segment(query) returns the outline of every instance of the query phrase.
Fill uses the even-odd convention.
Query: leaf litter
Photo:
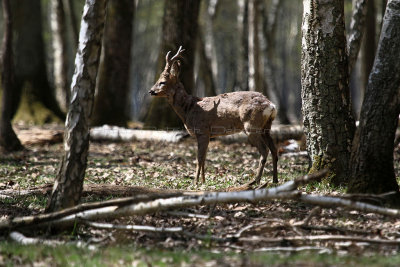
[[[244,203],[194,207],[179,210],[179,215],[166,211],[149,215],[121,218],[108,223],[130,225],[147,225],[157,227],[183,227],[184,233],[167,233],[113,230],[101,230],[85,225],[79,226],[73,238],[85,239],[89,243],[97,237],[96,245],[108,245],[129,243],[139,247],[152,248],[179,248],[186,250],[204,248],[219,251],[262,251],[271,248],[319,248],[321,252],[335,252],[344,254],[379,253],[386,255],[397,254],[399,245],[361,241],[371,239],[400,240],[400,224],[398,220],[375,214],[365,214],[340,208],[322,209],[309,219],[313,206],[293,201],[269,201],[258,203]],[[196,162],[196,144],[192,138],[179,143],[152,142],[148,141],[125,143],[91,142],[85,180],[86,184],[133,186],[140,186],[161,189],[201,190],[205,191],[224,190],[233,186],[239,186],[251,180],[257,167],[259,154],[250,145],[241,143],[226,144],[219,141],[211,141],[207,155],[206,168],[206,184],[193,185]],[[11,189],[16,191],[46,185],[54,181],[64,146],[60,143],[38,145],[29,144],[28,150],[1,156],[0,181],[0,190]],[[43,211],[46,200],[44,195],[41,199],[29,197],[1,200],[1,217],[29,215]],[[308,160],[305,156],[289,157],[281,156],[278,169],[280,184],[305,174],[308,166]],[[344,193],[343,189],[334,189],[317,185],[301,189],[307,192],[337,194]],[[269,156],[261,183],[272,180],[271,161]],[[400,147],[394,151],[396,176],[400,177]],[[324,236],[343,236],[356,237],[361,240],[340,241],[321,238]],[[95,197],[87,196],[83,201],[113,198],[112,194]],[[198,218],[188,214],[204,215]],[[313,240],[308,236],[321,237]],[[307,218],[308,224],[303,223]]]

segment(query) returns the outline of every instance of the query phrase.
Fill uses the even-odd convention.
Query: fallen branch
[[[10,235],[9,235],[12,240],[20,244],[25,245],[31,245],[42,244],[46,245],[53,246],[64,244],[66,244],[64,242],[56,240],[48,240],[44,239],[27,237],[22,234],[22,233],[14,231],[15,232],[11,232]]]
[[[95,203],[87,204],[83,204],[78,208],[72,208],[71,210],[33,216],[19,217],[9,220],[4,220],[0,221],[0,230],[9,230],[16,229],[23,226],[33,226],[64,225],[64,226],[73,224],[77,220],[82,219],[87,220],[102,219],[104,218],[111,219],[123,216],[140,215],[152,213],[165,210],[182,208],[199,205],[205,205],[226,203],[249,202],[282,199],[290,199],[324,207],[343,207],[355,210],[380,214],[398,218],[400,217],[400,210],[385,208],[365,203],[343,199],[339,197],[329,197],[302,193],[296,190],[297,186],[303,185],[309,182],[320,179],[326,174],[325,170],[317,173],[301,177],[277,187],[268,189],[261,189],[237,192],[215,192],[205,193],[198,195],[181,195],[169,197],[165,195],[158,198],[154,195],[142,200],[114,200],[104,204]]]
[[[187,217],[192,218],[205,219],[209,219],[210,217],[209,215],[197,214],[184,212],[176,211],[170,211],[166,213],[174,216]]]
[[[328,207],[342,207],[360,211],[370,213],[374,213],[388,216],[398,218],[400,218],[400,209],[394,209],[382,207],[366,203],[344,199],[337,197],[324,196],[311,194],[302,193],[298,199],[298,200],[302,202],[319,206]]]
[[[230,245],[225,247],[232,249],[244,251],[259,252],[274,252],[278,253],[285,252],[291,252],[312,251],[319,251],[319,253],[332,253],[332,250],[328,248],[311,246],[291,247],[265,247],[256,249],[252,248],[251,249],[243,247],[232,245]]]
[[[330,232],[350,233],[361,235],[366,235],[371,234],[371,231],[360,230],[344,228],[335,226],[327,226],[305,225],[298,225],[298,227],[307,230],[312,230]]]
[[[89,195],[91,196],[95,195],[102,196],[110,196],[124,197],[141,194],[154,194],[175,193],[186,192],[181,190],[167,189],[163,189],[151,188],[140,186],[124,186],[120,185],[98,184],[85,184],[83,188],[82,196],[85,197]],[[48,184],[41,186],[23,190],[17,189],[8,189],[0,190],[0,194],[4,196],[15,197],[23,196],[40,195],[48,195],[52,190],[54,184]]]
[[[318,251],[321,253],[332,253],[332,250],[327,248],[310,246],[305,246],[301,247],[269,247],[254,249],[251,250],[254,252],[278,252],[276,253],[285,252],[293,252],[312,251]]]
[[[303,242],[323,242],[321,241],[336,242],[343,241],[360,242],[371,243],[387,245],[400,245],[400,239],[391,240],[385,239],[377,239],[360,237],[356,236],[336,235],[316,235],[306,236],[302,235],[300,236],[296,236],[277,238],[268,238],[257,236],[247,237],[243,237],[239,238],[239,241],[246,242],[257,242],[274,243],[278,243],[290,241]]]
[[[100,223],[83,220],[79,221],[84,224],[95,228],[104,229],[124,230],[139,231],[153,232],[172,233],[180,233],[184,230],[183,229],[182,227],[155,227],[151,226],[135,225],[120,225],[108,223]]]
[[[309,214],[303,221],[298,224],[298,226],[307,226],[311,220],[316,214],[320,213],[321,209],[318,205],[317,207],[315,207],[311,210]]]
[[[152,200],[157,199],[167,198],[175,196],[182,195],[181,193],[168,193],[164,194],[140,195],[134,197],[126,198],[115,199],[106,201],[80,204],[71,208],[66,209],[59,211],[51,213],[20,217],[16,217],[11,219],[0,220],[0,230],[10,229],[10,230],[32,225],[53,221],[66,216],[84,211],[93,209],[97,209],[109,206],[120,206],[137,203],[144,201],[148,201]]]
[[[270,189],[265,189],[235,192],[219,192],[207,193],[197,196],[181,196],[164,199],[158,199],[151,201],[128,205],[122,207],[116,206],[110,206],[102,208],[89,210],[70,215],[51,222],[53,224],[73,224],[78,218],[87,220],[100,219],[106,218],[110,219],[123,216],[127,216],[148,214],[173,208],[175,209],[188,207],[198,205],[206,205],[218,203],[231,203],[251,201],[250,202],[277,199],[293,199],[300,193],[296,191],[290,192],[282,192],[278,191],[274,188]]]

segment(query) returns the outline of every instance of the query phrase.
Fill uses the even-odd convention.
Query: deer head
[[[152,96],[163,97],[169,97],[174,95],[175,85],[179,82],[180,64],[181,64],[178,59],[185,50],[180,46],[176,54],[171,58],[169,58],[171,51],[168,52],[166,56],[166,63],[165,67],[158,80],[153,86],[149,92]]]

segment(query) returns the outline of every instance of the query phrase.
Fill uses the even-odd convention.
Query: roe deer
[[[278,183],[277,170],[277,163],[278,159],[277,150],[270,135],[270,131],[272,122],[275,118],[277,112],[274,104],[269,101],[262,93],[246,91],[227,93],[212,97],[199,98],[195,96],[188,95],[179,79],[180,63],[179,59],[183,50],[181,46],[176,54],[171,59],[169,51],[166,56],[166,65],[158,80],[149,92],[152,96],[165,97],[174,110],[182,120],[189,134],[197,139],[198,150],[197,155],[197,165],[195,183],[197,184],[201,172],[202,175],[202,182],[205,183],[205,174],[204,167],[207,148],[211,137],[233,134],[244,130],[250,143],[257,148],[261,155],[256,178],[251,183],[259,183],[261,178],[268,154],[270,149],[273,160],[273,182]]]

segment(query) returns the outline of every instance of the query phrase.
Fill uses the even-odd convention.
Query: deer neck
[[[198,98],[190,95],[186,92],[182,83],[178,82],[175,89],[175,94],[169,98],[168,99],[169,104],[170,104],[178,115],[182,120],[185,124],[186,118],[186,116],[193,106],[198,100]]]

